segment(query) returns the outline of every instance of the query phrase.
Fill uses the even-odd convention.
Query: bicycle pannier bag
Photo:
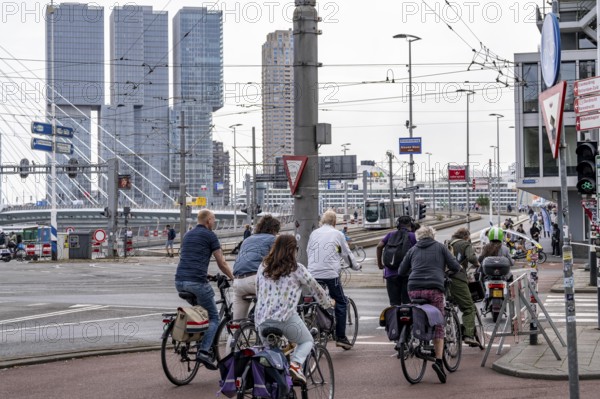
[[[412,317],[413,321],[412,332],[415,337],[422,340],[429,340],[433,339],[435,327],[438,324],[444,324],[443,314],[438,309],[431,305],[414,305],[412,311]]]
[[[230,353],[218,363],[218,366],[221,378],[219,383],[221,388],[218,392],[230,398],[235,397],[237,394],[238,389],[236,381],[243,373],[249,362],[251,362],[255,353],[255,348],[247,348],[247,349]],[[253,384],[251,372],[246,377],[250,386]]]
[[[316,306],[316,323],[318,327],[321,332],[332,333],[334,326],[334,317],[332,313],[333,309],[334,308],[326,309],[320,306]]]
[[[178,341],[196,341],[200,340],[202,336],[201,333],[205,332],[208,329],[209,325],[208,313],[206,309],[200,306],[196,306],[192,307],[179,307],[177,310],[177,314],[175,323],[172,334],[173,338]]]
[[[385,327],[386,332],[390,341],[398,341],[403,326],[412,323],[412,309],[411,305],[402,305],[400,306],[392,306],[383,310],[380,316],[380,326]]]
[[[390,236],[383,250],[383,263],[389,270],[397,270],[402,260],[403,260],[411,245],[408,232],[399,230]]]
[[[292,385],[292,381],[289,372],[289,365],[285,356],[279,349],[265,349],[253,356],[252,363],[253,393],[254,396],[263,398],[280,399],[288,398]]]

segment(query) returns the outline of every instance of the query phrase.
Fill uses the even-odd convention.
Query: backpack
[[[383,250],[383,263],[389,270],[398,270],[401,262],[410,248],[411,248],[411,244],[408,232],[401,230],[397,230],[394,234],[390,236]]]
[[[176,238],[176,234],[175,229],[171,228],[168,232],[168,239],[170,240],[174,240]]]
[[[457,260],[465,269],[468,264],[463,265],[466,259],[466,255],[460,252],[456,253],[454,246],[459,240],[457,239],[453,239],[455,240],[445,240],[444,243],[445,246],[448,250]]]

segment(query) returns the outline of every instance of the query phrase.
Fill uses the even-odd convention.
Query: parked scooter
[[[482,264],[483,278],[485,289],[485,298],[484,307],[481,312],[485,315],[491,312],[493,321],[496,322],[499,316],[504,301],[508,294],[508,284],[512,279],[511,267],[510,262],[506,257],[491,256],[485,258]]]

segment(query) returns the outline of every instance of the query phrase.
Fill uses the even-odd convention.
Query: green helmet
[[[498,227],[493,227],[489,230],[487,235],[490,241],[496,240],[499,241],[503,241],[504,239],[504,233],[502,229]]]

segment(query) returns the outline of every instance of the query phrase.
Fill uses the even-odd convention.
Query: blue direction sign
[[[421,137],[414,137],[412,138],[399,138],[399,155],[406,154],[421,154],[422,152]]]
[[[55,149],[56,153],[73,155],[74,149],[73,144],[69,143],[67,143],[57,142],[55,145]]]
[[[39,150],[48,152],[52,152],[52,141],[50,140],[41,139],[37,138],[33,138],[31,142],[31,148],[35,150]]]
[[[40,122],[32,122],[31,126],[31,130],[33,134],[48,135],[52,135],[52,124]],[[74,129],[70,127],[60,126],[56,126],[56,135],[60,137],[68,138],[72,138],[74,134]]]
[[[60,137],[69,138],[73,138],[74,133],[74,129],[70,127],[61,126],[57,126],[56,129],[56,135]]]
[[[31,129],[32,133],[36,134],[47,135],[52,135],[52,125],[48,123],[36,122],[32,122],[31,127]]]

